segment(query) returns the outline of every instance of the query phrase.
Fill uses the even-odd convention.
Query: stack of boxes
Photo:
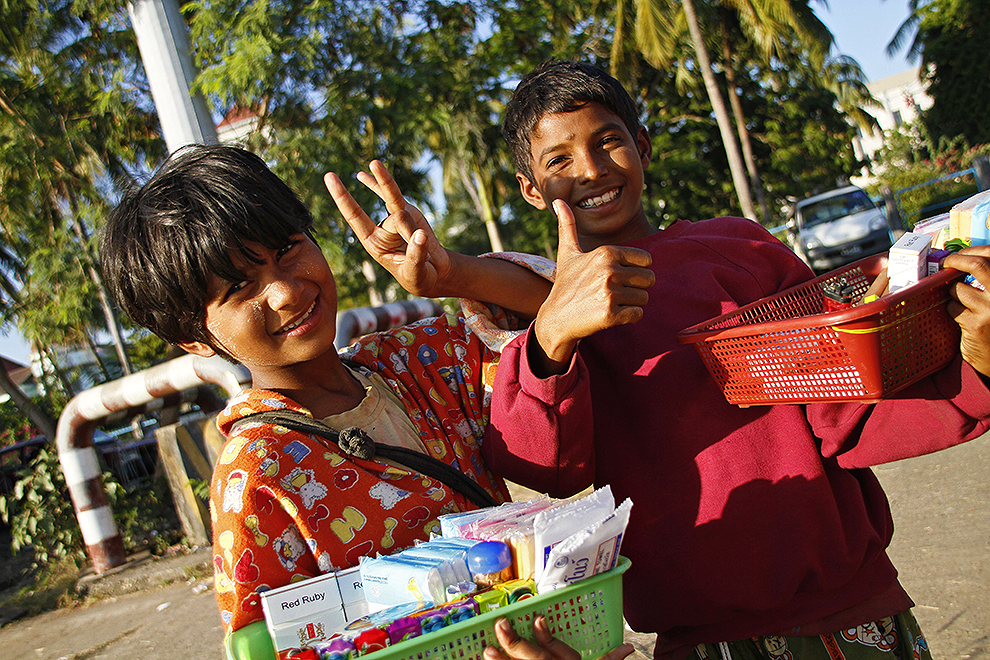
[[[350,622],[365,616],[370,612],[365,600],[358,566],[350,569],[314,577],[262,593],[261,600],[267,626],[276,651],[279,656],[291,649],[311,646],[317,642],[328,640]]]

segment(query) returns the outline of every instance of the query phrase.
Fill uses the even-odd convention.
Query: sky
[[[898,28],[908,15],[907,0],[829,0],[827,9],[820,0],[811,4],[819,18],[833,33],[840,53],[853,57],[860,64],[868,80],[873,81],[903,72],[916,66],[906,61],[903,50],[892,58],[886,55],[885,48]],[[23,364],[29,364],[30,345],[11,328],[6,334],[0,334],[0,355]]]
[[[917,64],[909,63],[905,57],[906,47],[910,41],[892,58],[886,55],[885,50],[893,35],[908,16],[908,0],[828,0],[826,9],[820,1],[810,3],[819,19],[829,28],[836,40],[838,51],[857,60],[869,81],[874,81],[915,68]]]

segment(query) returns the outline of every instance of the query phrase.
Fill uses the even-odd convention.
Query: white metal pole
[[[197,74],[192,57],[187,25],[179,10],[177,0],[131,0],[128,9],[159,117],[165,141],[170,153],[187,144],[218,143],[216,127],[202,95],[191,93],[191,85]]]

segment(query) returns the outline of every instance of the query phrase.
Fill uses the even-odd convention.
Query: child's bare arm
[[[564,372],[580,340],[606,328],[638,321],[643,317],[643,307],[648,301],[648,289],[654,285],[656,275],[649,269],[652,259],[648,252],[634,248],[609,245],[601,246],[587,253],[581,251],[572,211],[562,199],[553,201],[553,209],[558,219],[557,272],[554,285],[536,317],[534,332],[537,341],[530,343],[529,362],[534,374],[543,377]]]
[[[990,377],[990,290],[982,290],[963,282],[958,282],[950,288],[949,312],[961,327],[961,355],[975,370],[985,376]],[[943,263],[944,267],[957,269],[972,276],[985,287],[990,287],[990,246],[975,246],[946,257]]]
[[[534,318],[550,289],[548,281],[525,268],[503,260],[472,257],[448,250],[440,244],[428,222],[418,208],[408,203],[383,164],[373,160],[367,172],[358,173],[358,179],[385,201],[389,216],[377,226],[351,196],[335,174],[327,173],[325,183],[337,206],[369,254],[389,271],[406,290],[413,294],[428,297],[462,297],[494,303],[530,319]]]

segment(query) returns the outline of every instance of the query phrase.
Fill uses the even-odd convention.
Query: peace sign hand
[[[534,330],[537,341],[530,358],[534,373],[542,377],[564,372],[579,341],[603,329],[639,321],[643,316],[643,308],[649,300],[648,289],[655,284],[655,275],[649,268],[653,260],[648,252],[634,248],[610,245],[599,246],[590,252],[583,252],[580,247],[573,212],[562,199],[553,201],[553,209],[558,219],[558,239],[557,270],[554,284],[535,321]]]
[[[388,270],[404,289],[415,295],[426,297],[442,297],[454,273],[448,251],[441,246],[425,217],[419,209],[406,201],[393,178],[381,162],[375,159],[369,165],[370,172],[359,172],[356,178],[384,201],[389,214],[381,223],[375,224],[346,189],[337,175],[329,171],[324,178],[325,184],[341,213],[353,230],[364,248],[376,261]]]

